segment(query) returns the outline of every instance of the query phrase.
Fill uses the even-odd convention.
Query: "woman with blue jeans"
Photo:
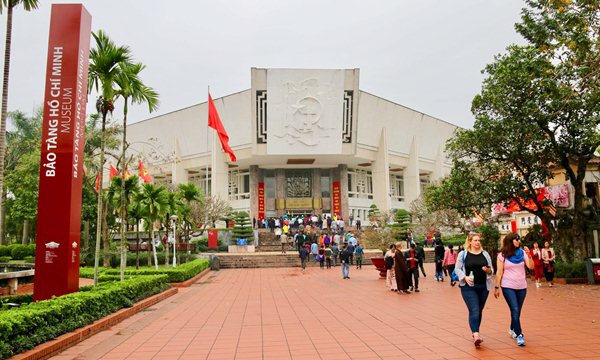
[[[483,339],[480,335],[479,331],[482,318],[482,314],[489,292],[493,286],[493,269],[490,255],[482,248],[480,234],[470,234],[465,244],[465,249],[458,254],[457,259],[456,266],[454,270],[459,282],[459,286],[461,290],[461,294],[469,312],[469,323],[475,347],[479,347]]]
[[[496,281],[494,294],[495,298],[499,298],[500,288],[509,307],[511,315],[511,321],[509,334],[512,338],[517,340],[517,345],[524,347],[525,343],[520,321],[520,316],[527,290],[527,279],[525,271],[525,264],[529,269],[534,269],[534,264],[533,259],[529,256],[530,252],[526,245],[522,250],[520,247],[520,236],[515,233],[510,233],[505,236],[501,251],[498,255]]]

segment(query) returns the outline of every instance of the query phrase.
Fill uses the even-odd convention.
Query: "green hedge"
[[[12,260],[12,257],[10,256],[0,256],[0,263],[7,263]]]
[[[39,344],[91,323],[96,320],[115,312],[122,308],[129,307],[137,301],[168,289],[167,275],[150,276],[138,277],[120,282],[104,283],[89,291],[82,291],[34,303],[7,311],[0,312],[0,359],[4,359],[32,348]]]
[[[11,303],[22,304],[20,305],[31,303],[33,298],[33,295],[29,294],[26,294],[22,295],[14,295],[0,298],[0,310],[6,310],[15,309],[11,307],[7,307],[5,304]]]
[[[579,260],[572,263],[568,263],[558,262],[556,263],[555,276],[559,278],[587,278],[587,274],[586,261]]]
[[[174,268],[160,268],[157,270],[153,268],[146,268],[137,270],[133,269],[126,269],[125,274],[127,276],[129,275],[134,276],[145,275],[164,274],[168,275],[168,282],[183,282],[193,277],[210,266],[210,261],[207,259],[199,259],[180,265]],[[120,275],[120,271],[117,269],[106,269],[103,274],[106,275]]]

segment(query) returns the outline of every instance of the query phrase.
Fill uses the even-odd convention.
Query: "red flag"
[[[120,175],[116,168],[111,164],[110,165],[110,172],[109,179],[112,180],[115,176],[119,176],[120,178]]]
[[[236,162],[236,157],[234,153],[230,147],[228,143],[229,141],[229,137],[221,121],[213,101],[209,93],[208,97],[209,101],[208,122],[208,126],[216,130],[224,152],[228,153],[232,162]]]
[[[151,176],[145,168],[145,167],[141,160],[139,160],[139,177],[146,183],[151,183],[153,180]]]
[[[100,189],[100,173],[98,173],[96,179],[96,183],[95,187],[96,191],[99,191]]]

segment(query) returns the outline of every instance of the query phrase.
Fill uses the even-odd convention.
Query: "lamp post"
[[[178,217],[176,215],[172,215],[170,218],[172,223],[173,238],[173,260],[172,264],[174,268],[175,267],[177,266],[176,255],[176,229]]]

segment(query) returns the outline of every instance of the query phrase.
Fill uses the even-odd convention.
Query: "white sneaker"
[[[517,335],[511,328],[508,332],[508,333],[513,339],[517,339],[518,336]]]
[[[541,287],[541,283],[536,283],[536,287],[539,288]]]

